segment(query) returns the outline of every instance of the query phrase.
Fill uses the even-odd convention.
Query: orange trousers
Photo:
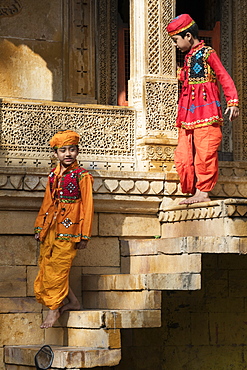
[[[62,303],[68,294],[69,290],[69,274],[72,263],[77,251],[75,248],[75,242],[55,239],[55,231],[56,225],[54,224],[49,231],[43,243],[41,243],[40,248],[39,266],[40,268],[34,284],[34,290],[36,298],[38,302],[53,310],[62,306]]]
[[[178,145],[175,151],[175,159],[174,157],[175,164],[180,180],[181,188],[183,193],[189,193],[194,194],[197,188],[198,189],[204,192],[208,192],[212,190],[218,179],[218,157],[217,150],[222,138],[221,127],[217,124],[198,128],[192,130],[188,130],[181,128],[179,131]]]

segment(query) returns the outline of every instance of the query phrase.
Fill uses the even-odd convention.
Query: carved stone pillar
[[[240,100],[240,116],[237,121],[234,121],[233,126],[233,146],[234,160],[247,160],[247,107],[246,103],[247,99],[247,91],[246,87],[247,75],[247,71],[246,67],[247,63],[247,0],[238,0],[232,1],[233,11],[233,76],[237,86]]]
[[[169,170],[173,165],[173,154],[177,139],[177,131],[174,126],[176,114],[177,90],[177,80],[175,76],[175,50],[165,28],[168,23],[174,16],[175,0],[130,0],[130,29],[131,51],[131,74],[129,86],[129,101],[130,105],[135,107],[137,113],[136,122],[137,154],[137,166],[138,170],[150,170],[161,171],[167,168]]]

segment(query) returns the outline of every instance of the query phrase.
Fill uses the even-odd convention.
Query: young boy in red
[[[198,27],[193,19],[187,14],[181,14],[170,22],[167,27],[167,31],[173,40],[176,47],[183,52],[188,52],[185,56],[184,66],[178,70],[178,79],[183,82],[182,89],[178,103],[178,109],[176,125],[179,129],[179,134],[178,145],[175,151],[175,165],[178,172],[183,193],[190,193],[194,195],[179,204],[188,204],[211,201],[208,194],[216,184],[218,177],[218,159],[217,150],[222,138],[221,127],[223,121],[220,101],[219,90],[217,84],[217,79],[222,86],[227,103],[226,113],[230,112],[229,119],[233,120],[239,116],[238,99],[238,95],[234,83],[232,79],[223,66],[214,49],[205,45],[204,41],[198,40]]]
[[[49,308],[48,314],[40,328],[47,328],[52,327],[55,322],[64,311],[69,310],[79,310],[80,304],[69,285],[69,275],[72,262],[78,249],[85,249],[91,234],[93,211],[93,203],[92,190],[93,178],[86,170],[80,167],[77,162],[79,135],[75,132],[71,130],[60,131],[49,141],[59,162],[57,166],[50,173],[42,205],[35,223],[35,239],[41,241],[39,263],[39,272],[34,284],[34,290],[37,301]],[[64,303],[66,297],[68,302]]]

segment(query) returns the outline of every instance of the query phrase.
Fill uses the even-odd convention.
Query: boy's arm
[[[91,237],[92,223],[94,211],[93,202],[93,180],[92,176],[88,173],[87,173],[85,174],[84,174],[80,181],[80,187],[82,202],[82,206],[84,215],[84,219],[81,232],[82,237],[82,241],[87,241]],[[82,249],[86,247],[86,243],[82,243],[82,248],[78,248],[78,249]]]
[[[49,180],[47,183],[45,192],[42,204],[36,219],[34,227],[35,237],[36,240],[39,240],[39,233],[41,232],[44,221],[44,218],[48,209],[52,202],[52,200],[50,191],[50,187]]]
[[[216,74],[216,76],[220,83],[223,89],[227,104],[227,109],[225,113],[229,111],[230,111],[230,120],[235,119],[239,115],[239,111],[238,107],[239,103],[238,94],[234,83],[231,77],[225,69],[216,53],[217,52],[212,52],[209,56],[207,60],[207,61],[210,66],[214,71]]]

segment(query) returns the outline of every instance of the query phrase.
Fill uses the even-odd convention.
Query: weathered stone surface
[[[0,235],[0,265],[36,265],[36,252],[37,244],[32,236],[14,236]]]
[[[127,214],[104,214],[100,213],[99,216],[99,235],[104,236],[151,236],[160,235],[160,227],[158,219],[156,217],[148,216],[131,215]]]
[[[110,238],[110,237],[105,238],[101,237],[93,237],[88,243],[87,248],[83,250],[79,250],[73,262],[73,266],[98,266],[96,267],[105,266],[119,266],[120,262],[119,257],[119,242],[118,238],[114,237]]]
[[[95,266],[91,267],[82,267],[82,273],[86,275],[88,274],[92,275],[91,274],[101,275],[99,274],[119,274],[120,272],[120,266],[118,267],[100,267]]]
[[[131,275],[127,274],[111,275],[107,275],[95,276],[97,275],[85,276],[83,278],[83,291],[114,290],[146,290],[193,290],[201,288],[201,281],[200,274],[188,273],[179,273],[161,274],[154,273],[156,274],[143,274]]]
[[[34,298],[30,298],[29,297],[25,298],[0,298],[0,313],[12,313],[23,312],[28,313],[34,312],[38,313],[41,312],[41,306]]]
[[[100,328],[102,327],[115,329],[130,328],[157,327],[161,325],[161,310],[86,310],[84,311],[76,311],[67,313],[62,316],[58,321],[55,326],[61,326],[73,328]]]
[[[28,344],[39,343],[43,343],[44,339],[44,330],[40,329],[39,326],[41,323],[41,314],[31,313],[19,313],[14,314],[4,314],[0,315],[0,325],[1,329],[0,346],[5,345],[20,345],[24,343],[28,345]]]
[[[27,296],[34,296],[34,282],[39,270],[38,266],[28,266],[27,269]]]
[[[102,292],[84,292],[83,297],[84,307],[92,309],[133,309],[159,309],[161,302],[161,293],[158,291],[143,291],[139,292],[109,291],[104,291]]]
[[[201,254],[192,254],[190,255],[186,254],[181,255],[167,255],[147,256],[143,256],[121,257],[121,273],[134,274],[161,273],[197,273],[201,271]]]
[[[60,326],[64,327],[90,329],[98,329],[104,326],[104,318],[105,312],[100,310],[84,310],[82,311],[77,311],[65,312],[58,320],[55,325],[56,326]]]
[[[107,311],[105,315],[105,321],[106,327],[113,328],[142,328],[161,327],[161,310],[126,310],[122,311],[120,310],[118,311]]]
[[[71,347],[76,347],[99,348],[107,348],[116,349],[121,348],[121,344],[120,331],[119,329],[97,329],[99,330],[91,329],[80,329],[68,328],[68,345]]]
[[[83,291],[98,290],[142,290],[146,289],[146,275],[138,275],[121,274],[117,275],[106,275],[96,276],[98,275],[84,276],[83,279]]]
[[[26,297],[26,268],[23,266],[0,266],[0,297]]]
[[[0,234],[18,234],[22,235],[24,234],[29,235],[33,235],[34,231],[34,222],[37,215],[37,212],[13,211],[5,211],[1,210],[0,213]]]
[[[117,365],[120,361],[121,357],[121,350],[117,349],[91,349],[79,347],[65,347],[51,346],[54,353],[54,359],[52,368],[57,369],[63,369],[68,368],[73,370],[77,370],[80,368],[91,368],[99,366],[104,366],[109,367]],[[6,363],[13,365],[8,365],[10,370],[29,370],[29,366],[33,364],[33,360],[35,355],[41,346],[15,346],[9,347],[9,346],[5,348],[5,355]],[[11,368],[15,364],[25,365],[26,366],[15,367]]]
[[[53,328],[49,328],[49,330],[45,330],[44,337],[45,335],[45,343],[49,343],[49,345],[53,345],[62,346],[67,344],[67,337],[66,328],[59,328],[51,327]]]

